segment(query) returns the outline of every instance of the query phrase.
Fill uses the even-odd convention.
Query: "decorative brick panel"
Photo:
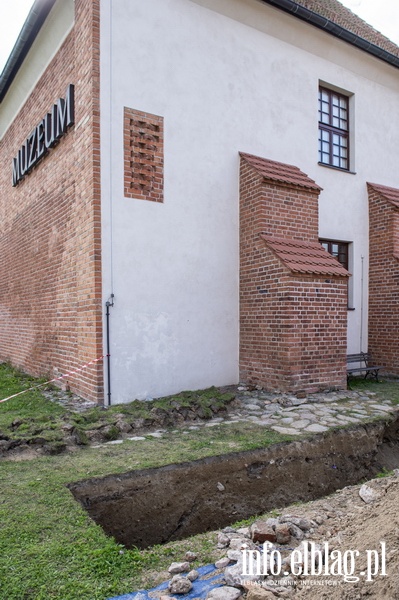
[[[393,221],[392,226],[393,224],[393,254],[396,259],[399,259],[399,211],[394,211],[393,216],[392,214]]]
[[[157,202],[163,202],[164,166],[163,142],[164,138],[163,117],[158,116],[124,107],[124,193],[125,197],[147,200]]]
[[[0,156],[0,357],[32,374],[52,377],[66,373],[102,355],[101,255],[99,105],[99,1],[75,0],[75,25],[39,80],[1,141]],[[58,98],[64,97],[68,84],[75,85],[75,123],[45,160],[41,162],[13,189],[11,180],[12,159],[25,139]],[[100,402],[103,398],[103,366],[101,361],[68,378],[69,387],[83,397]]]
[[[299,240],[318,244],[318,190],[267,180],[242,157],[240,173],[240,379],[255,384],[259,383],[267,389],[292,392],[303,390],[310,392],[325,389],[346,387],[347,289],[347,276],[294,273],[265,241],[262,236]]]
[[[368,184],[369,210],[369,333],[368,348],[374,363],[384,366],[389,373],[399,375],[399,190],[393,190],[380,185]]]

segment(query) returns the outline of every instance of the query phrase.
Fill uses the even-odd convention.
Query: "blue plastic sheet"
[[[210,590],[219,587],[224,584],[223,577],[223,573],[213,574],[217,571],[214,565],[208,565],[197,569],[200,576],[197,580],[193,582],[193,588],[189,593],[183,594],[173,595],[172,598],[186,600],[201,599],[205,599]],[[167,590],[168,582],[166,582],[150,590],[140,590],[133,593],[111,598],[108,600],[153,600],[159,596],[153,592],[159,592]]]

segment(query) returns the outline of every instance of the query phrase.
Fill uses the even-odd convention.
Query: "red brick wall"
[[[330,388],[346,388],[346,355],[347,285],[346,278],[293,274],[267,246],[259,234],[263,232],[278,236],[315,242],[318,238],[318,195],[314,192],[268,182],[242,159],[240,182],[240,380],[252,383],[259,383],[267,389],[294,392],[299,390],[314,391]]]
[[[396,259],[399,259],[399,211],[395,211],[393,215],[392,214],[393,222],[393,254]]]
[[[399,225],[399,210],[371,186],[368,186],[369,204],[369,337],[368,348],[374,363],[384,366],[389,373],[399,375]]]
[[[318,242],[318,193],[312,190],[307,190],[267,181],[248,164],[245,159],[241,159],[240,175],[241,221],[242,226],[255,237],[261,232],[277,236]]]
[[[0,150],[0,357],[35,375],[52,376],[72,370],[102,354],[101,259],[99,116],[99,1],[75,0],[75,26],[52,61],[1,141]],[[31,131],[64,93],[71,82],[75,87],[75,124],[41,162],[15,188],[11,186],[12,159]],[[102,362],[67,380],[71,389],[85,397],[99,401],[103,398]]]

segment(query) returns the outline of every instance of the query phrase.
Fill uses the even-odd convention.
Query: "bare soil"
[[[322,543],[328,541],[330,550],[337,549],[343,553],[348,550],[358,550],[360,554],[356,561],[356,575],[360,577],[359,582],[343,582],[342,578],[334,577],[329,579],[341,580],[341,584],[335,587],[315,585],[299,585],[294,598],[312,600],[359,600],[365,598],[372,598],[378,600],[395,600],[399,598],[399,476],[373,480],[369,485],[382,495],[379,499],[369,504],[364,503],[359,494],[360,485],[345,488],[326,499],[316,500],[305,507],[295,508],[295,514],[305,515],[311,518],[321,514],[326,516],[326,520],[309,539]],[[369,583],[366,576],[360,576],[360,572],[366,571],[366,550],[381,550],[381,541],[386,543],[386,576],[379,575]]]

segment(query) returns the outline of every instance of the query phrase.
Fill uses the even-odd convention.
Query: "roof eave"
[[[36,0],[26,20],[0,77],[0,104],[4,98],[16,75],[56,0]],[[387,51],[347,30],[328,19],[298,4],[292,0],[261,0],[264,2],[287,12],[339,38],[399,69],[399,58]]]
[[[57,0],[35,0],[6,64],[0,76],[0,103],[2,102],[6,94],[18,72],[29,51],[48,15]]]
[[[263,2],[285,11],[315,26],[348,43],[399,69],[399,57],[370,42],[324,17],[298,4],[292,0],[262,0]]]

